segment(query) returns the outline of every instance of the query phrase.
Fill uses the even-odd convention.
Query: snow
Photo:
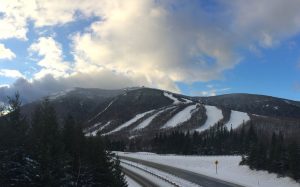
[[[183,102],[179,101],[178,99],[173,96],[173,94],[166,92],[164,92],[164,96],[168,97],[169,99],[173,100],[173,104],[177,104],[184,103],[186,104],[194,102],[190,100],[185,98],[180,98],[185,101]]]
[[[164,96],[168,97],[169,99],[173,100],[173,104],[177,104],[181,103],[178,99],[173,96],[173,94],[165,92],[164,91]]]
[[[125,175],[125,179],[128,185],[128,187],[143,187],[140,185],[132,179],[129,177]]]
[[[180,124],[186,121],[188,121],[191,117],[191,115],[192,111],[196,109],[197,105],[197,104],[193,105],[188,106],[174,116],[162,127],[160,128],[170,128],[175,127]]]
[[[142,170],[146,170],[148,172],[160,177],[161,178],[172,183],[177,186],[184,187],[188,186],[191,187],[199,187],[199,185],[192,183],[188,181],[175,176],[165,172],[163,172],[157,169],[147,166],[137,163],[125,160],[120,160],[124,163],[128,164],[137,168],[141,168]]]
[[[250,120],[250,118],[248,114],[246,113],[232,110],[231,112],[230,119],[225,125],[229,131],[230,130],[232,126],[232,129],[236,129],[237,128],[242,124]]]
[[[111,124],[111,121],[109,121],[98,130],[101,131]]]
[[[87,121],[89,122],[96,118],[106,111],[114,102],[116,99],[112,100],[106,107],[106,108],[99,113],[91,119]]]
[[[110,132],[105,134],[106,135],[122,130],[124,128],[129,126],[137,121],[146,115],[154,111],[155,110],[152,110],[142,113],[136,115],[135,117],[124,123],[115,129],[111,131]]]
[[[247,166],[240,166],[239,163],[241,160],[241,156],[190,156],[168,155],[149,154],[131,153],[126,153],[118,152],[119,155],[140,159],[149,161],[180,168],[194,172],[209,176],[230,182],[241,185],[249,187],[256,187],[260,186],[265,187],[299,187],[300,185],[294,180],[288,177],[282,177],[278,178],[276,174],[270,173],[266,171],[260,171],[252,170]],[[218,174],[215,173],[215,167],[214,163],[217,159],[219,163],[218,166]]]
[[[205,123],[205,124],[195,130],[199,132],[200,132],[208,129],[213,126],[222,119],[223,119],[223,115],[221,110],[214,106],[204,105],[206,110],[207,119]]]
[[[133,166],[126,164],[125,164],[121,162],[121,164],[120,165],[125,168],[133,172],[143,176],[144,177],[150,181],[158,185],[159,186],[169,187],[173,187],[172,185],[162,180],[148,172],[142,170]]]
[[[111,121],[109,121],[101,127],[97,129],[98,125],[99,126],[103,123],[97,123],[93,126],[88,129],[95,129],[97,130],[94,130],[85,134],[85,136],[96,136],[98,132],[103,130],[104,129],[108,126],[110,125]]]
[[[142,129],[147,127],[152,121],[153,119],[157,117],[157,116],[165,111],[169,110],[174,108],[174,105],[173,107],[169,107],[164,109],[160,111],[159,111],[146,119],[136,127],[132,130],[135,130]]]
[[[192,101],[184,98],[182,98],[185,102],[185,103],[189,104],[187,103],[192,103]]]
[[[102,123],[101,122],[99,123],[97,123],[90,127],[88,127],[88,128],[84,130],[85,136],[92,136],[93,131],[96,131],[93,129],[97,129],[99,125],[100,126]]]

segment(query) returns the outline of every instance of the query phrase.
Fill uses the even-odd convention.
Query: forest
[[[20,109],[21,105],[20,97],[17,93],[14,98],[9,98],[9,113],[0,118],[0,182],[1,186],[85,186],[108,186],[112,187],[114,186],[123,187],[127,186],[124,176],[121,170],[119,159],[113,154],[106,150],[105,146],[100,136],[87,138],[83,135],[81,125],[76,123],[71,116],[67,117],[62,127],[58,124],[56,114],[54,109],[46,99],[37,107],[30,120],[26,119],[21,113]]]

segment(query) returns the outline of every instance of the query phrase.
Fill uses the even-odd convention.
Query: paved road
[[[178,177],[186,180],[204,187],[241,187],[243,186],[239,185],[217,179],[207,176],[203,175],[193,172],[182,169],[156,163],[138,159],[119,155],[119,158],[122,159],[138,163],[157,169],[167,173],[169,173]]]
[[[139,184],[144,187],[160,187],[158,186],[154,183],[151,181],[150,181],[144,177],[138,174],[127,169],[123,167],[122,170],[124,173],[126,175],[135,181]]]

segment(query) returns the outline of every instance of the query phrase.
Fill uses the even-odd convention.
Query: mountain
[[[167,91],[156,89],[139,87],[116,90],[90,89],[77,88],[54,94],[48,97],[50,101],[57,111],[57,116],[61,124],[67,115],[72,115],[76,120],[84,125],[84,131],[87,136],[92,136],[99,133],[105,136],[116,138],[150,137],[154,135],[158,132],[164,132],[176,129],[184,131],[196,131],[201,132],[208,129],[218,123],[225,126],[229,129],[238,129],[242,124],[246,124],[252,123],[262,130],[273,129],[291,134],[299,132],[300,126],[300,102],[267,96],[246,94],[230,94],[211,97],[191,97],[173,93]],[[27,104],[22,107],[22,111],[26,116],[30,116],[34,109],[41,100]]]
[[[269,96],[249,94],[228,94],[224,95],[209,97],[200,97],[199,99],[204,103],[211,105],[226,107],[235,110],[242,111],[254,114],[269,116],[277,117],[290,118],[299,118],[300,106],[300,102],[298,102],[286,99],[277,98]]]

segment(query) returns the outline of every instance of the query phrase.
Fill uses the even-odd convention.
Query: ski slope
[[[164,91],[164,96],[172,100],[173,100],[173,104],[177,104],[181,103],[178,99],[173,96],[173,94],[165,92]]]
[[[192,115],[191,115],[193,110],[195,110],[197,106],[197,104],[193,105],[188,106],[181,111],[179,112],[168,121],[167,122],[166,124],[161,127],[161,129],[168,128],[170,128],[175,127],[184,122],[189,120],[190,119]]]
[[[142,113],[136,115],[135,117],[124,123],[115,129],[109,132],[110,133],[102,134],[104,135],[108,135],[114,133],[123,129],[129,126],[145,116],[146,115],[154,111],[155,110],[152,110]]]
[[[164,109],[160,111],[159,111],[146,119],[136,127],[132,130],[135,130],[142,129],[147,127],[152,121],[154,119],[160,114],[168,110],[175,108],[174,105],[173,107],[169,107]]]
[[[192,101],[188,99],[182,98],[180,98],[184,100],[184,103],[189,104],[187,103],[192,103]]]
[[[241,156],[192,156],[170,155],[160,155],[152,153],[131,153],[117,152],[118,155],[123,156],[140,159],[183,169],[201,174],[230,182],[244,186],[249,187],[299,187],[300,185],[294,180],[288,177],[280,177],[278,178],[276,174],[265,171],[260,171],[252,170],[247,166],[243,166],[239,165],[241,160]],[[219,163],[218,166],[218,172],[216,175],[215,169],[215,165],[214,163],[217,159]]]
[[[231,112],[230,119],[225,125],[226,126],[228,130],[230,130],[232,126],[232,129],[236,129],[237,128],[242,124],[245,122],[249,121],[250,119],[249,115],[246,113],[232,110]]]
[[[107,123],[102,126],[103,127],[98,128],[96,128],[102,124],[103,123],[97,123],[93,126],[90,128],[88,129],[93,129],[91,128],[96,129],[90,132],[86,133],[85,132],[85,136],[96,136],[98,132],[102,131],[104,129],[110,125],[111,121],[108,121]]]
[[[213,126],[222,119],[223,119],[223,115],[221,110],[214,106],[205,105],[206,112],[207,118],[206,122],[205,123],[205,124],[200,127],[195,130],[199,132],[200,132],[208,129]]]
[[[115,99],[113,100],[107,105],[105,109],[100,112],[95,116],[91,119],[87,121],[89,122],[93,120],[105,112],[115,101]]]

